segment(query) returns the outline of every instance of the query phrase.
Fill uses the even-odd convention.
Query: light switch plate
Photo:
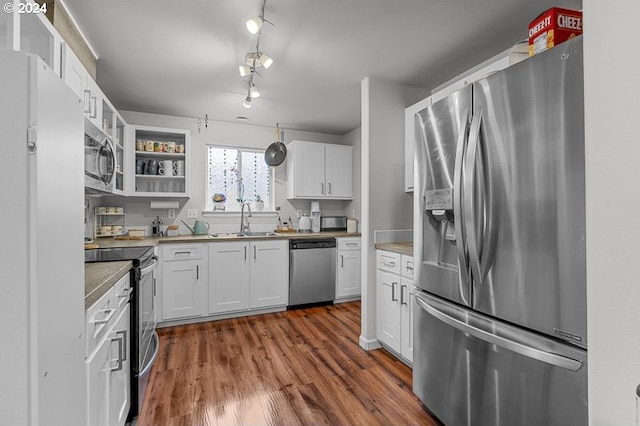
[[[175,209],[169,209],[168,212],[168,218],[172,219],[175,218]]]
[[[187,218],[197,218],[197,213],[198,213],[197,209],[188,209],[187,212]]]

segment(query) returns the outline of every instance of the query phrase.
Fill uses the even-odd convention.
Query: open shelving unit
[[[189,197],[189,162],[188,158],[189,150],[189,131],[185,130],[134,126],[134,140],[133,147],[135,151],[134,160],[134,171],[135,185],[132,195],[154,197]],[[159,163],[166,160],[170,160],[172,165],[171,171],[176,166],[176,162],[182,162],[182,174],[178,175],[172,172],[168,175],[159,174]],[[141,150],[140,142],[154,142],[154,151]],[[150,174],[148,166],[150,161],[156,161],[158,173]],[[136,165],[137,161],[142,161],[144,165],[142,174],[136,172]],[[170,143],[173,147],[174,152],[167,152]],[[159,151],[155,145],[160,144]]]

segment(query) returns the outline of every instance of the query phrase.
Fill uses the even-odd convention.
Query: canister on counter
[[[357,219],[353,218],[347,218],[347,233],[357,233]]]

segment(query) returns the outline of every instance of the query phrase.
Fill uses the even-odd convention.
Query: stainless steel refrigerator
[[[587,367],[584,136],[582,41],[580,37],[484,78],[417,113],[417,178],[414,257],[421,262],[416,272],[413,390],[428,408],[446,425],[587,425]]]

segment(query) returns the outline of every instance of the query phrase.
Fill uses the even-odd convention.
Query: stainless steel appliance
[[[85,263],[130,260],[134,264],[131,273],[131,285],[133,289],[131,297],[131,322],[130,326],[131,364],[131,407],[128,419],[132,419],[138,415],[143,403],[151,368],[157,357],[159,346],[159,340],[156,332],[157,318],[154,301],[156,287],[155,271],[158,265],[158,259],[152,247],[125,247],[121,248],[108,248],[85,251]]]
[[[336,242],[334,238],[325,239],[290,239],[290,245],[289,306],[304,305],[325,302],[332,302],[335,298],[336,254]]]
[[[85,138],[84,147],[85,153],[84,157],[85,169],[85,188],[91,191],[104,192],[112,192],[115,184],[115,174],[116,165],[115,150],[113,144],[106,134],[91,122],[85,118]]]
[[[582,42],[581,36],[475,83],[417,113],[418,161],[414,257],[420,262],[415,278],[416,286],[414,366],[414,392],[440,420],[449,425],[587,425],[587,370],[584,142]]]
[[[320,219],[320,231],[346,231],[347,227],[347,220],[346,216],[322,216]]]

